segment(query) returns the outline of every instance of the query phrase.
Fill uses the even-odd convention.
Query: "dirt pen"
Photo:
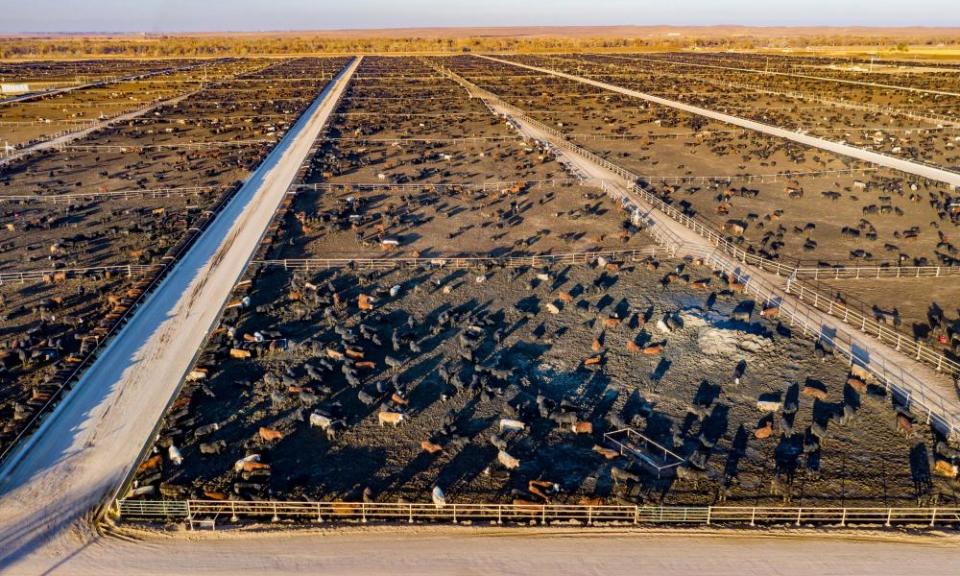
[[[960,508],[906,508],[732,507],[718,506],[696,507],[607,505],[598,506],[542,504],[455,504],[439,505],[420,503],[310,502],[232,501],[223,502],[196,500],[174,501],[117,500],[114,513],[124,520],[172,520],[188,522],[191,528],[215,527],[217,521],[224,519],[231,524],[268,519],[273,522],[289,521],[328,522],[443,523],[541,525],[642,525],[646,524],[701,525],[808,525],[844,527],[848,525],[869,526],[960,527]]]

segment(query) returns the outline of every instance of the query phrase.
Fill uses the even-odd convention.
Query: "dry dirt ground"
[[[270,61],[240,61],[216,65],[220,76],[210,76],[216,83],[173,106],[161,107],[147,117],[110,127],[77,141],[61,151],[46,151],[2,166],[0,176],[0,273],[51,270],[43,280],[3,285],[0,302],[0,444],[4,447],[62,384],[64,375],[90,350],[142,290],[134,284],[151,279],[221,202],[234,192],[346,58]],[[52,102],[92,97],[85,89],[59,96],[0,108],[0,117],[17,110],[41,111]],[[128,278],[118,269],[55,273],[66,270],[129,264],[157,266]],[[239,141],[239,145],[205,146]]]
[[[788,573],[813,573],[834,576],[877,574],[912,576],[918,572],[953,573],[958,567],[955,536],[947,535],[915,537],[908,534],[796,530],[780,529],[776,532],[757,530],[626,531],[597,529],[590,533],[565,529],[438,527],[387,528],[283,531],[275,525],[243,531],[165,534],[149,530],[125,530],[122,538],[102,537],[94,540],[66,559],[42,554],[5,567],[8,574],[66,573],[80,575],[232,574],[242,571],[275,574],[396,574],[398,570],[417,575],[476,574],[617,574],[749,576]]]
[[[563,79],[537,74],[520,75],[514,67],[469,57],[447,60],[453,69],[549,125],[566,132],[573,141],[642,176],[663,197],[721,230],[728,223],[736,223],[744,229],[743,234],[727,232],[736,242],[771,259],[781,259],[788,263],[851,262],[921,264],[955,264],[959,206],[955,216],[947,207],[955,195],[941,186],[838,156],[728,126]],[[577,69],[568,62],[565,70],[576,73]],[[627,86],[622,77],[609,80]],[[557,61],[539,62],[556,66]],[[853,169],[854,173],[835,172]]]
[[[661,273],[632,265],[613,275],[582,267],[551,271],[555,278],[540,282],[535,269],[518,276],[508,270],[489,271],[483,284],[476,284],[476,272],[391,272],[362,279],[348,273],[323,273],[290,281],[288,274],[273,268],[255,280],[251,311],[224,323],[238,334],[264,334],[283,339],[285,348],[250,345],[256,361],[229,359],[229,338],[215,338],[201,364],[211,370],[207,383],[187,388],[161,435],[159,453],[173,442],[186,460],[179,468],[165,458],[160,476],[145,471],[140,480],[161,480],[160,492],[168,497],[220,493],[259,498],[357,499],[364,493],[382,501],[423,501],[437,484],[455,501],[504,501],[525,496],[528,480],[550,480],[563,487],[557,502],[576,502],[580,496],[600,496],[634,502],[681,504],[797,502],[808,505],[856,505],[955,502],[955,484],[933,480],[926,463],[936,439],[918,422],[909,438],[898,432],[890,400],[875,390],[861,396],[845,385],[846,365],[833,360],[818,360],[811,343],[772,323],[740,323],[729,319],[740,298],[720,295],[707,309],[707,294],[660,285]],[[612,468],[631,469],[629,460],[606,461],[594,451],[604,432],[630,425],[709,470],[700,481],[659,480],[646,473],[625,482],[612,481]],[[328,351],[343,341],[337,330],[360,334],[360,322],[372,337],[355,344],[374,368],[356,368],[358,381],[352,385]],[[765,421],[755,402],[764,394],[799,403],[797,414],[784,421],[770,419],[778,433],[766,440],[755,439],[753,431]],[[527,422],[528,431],[503,435],[506,451],[521,461],[518,470],[503,470],[491,440],[505,416]],[[593,425],[592,434],[576,435],[537,411],[538,395]],[[333,441],[309,424],[311,412],[344,419],[345,429]],[[295,302],[288,298],[307,283],[331,287],[346,306],[323,321],[333,293],[326,288]],[[234,472],[234,462],[253,453],[271,466],[268,474]],[[360,293],[383,294],[375,312],[359,314],[353,306]],[[409,421],[396,428],[377,425],[380,410],[404,411]],[[666,335],[653,326],[666,313],[677,313],[685,327]],[[595,338],[605,351],[602,370],[584,368]],[[663,343],[663,353],[650,356],[628,352],[628,343]],[[478,340],[477,365],[462,358],[463,342]],[[818,444],[807,429],[815,421],[829,429],[829,437]],[[837,417],[845,405],[856,406],[856,415],[842,425]],[[444,451],[430,456],[420,445],[424,440],[441,445]],[[826,389],[824,400],[809,398],[800,388]],[[282,440],[265,442],[260,427],[281,433]],[[739,385],[732,378],[740,361],[748,368]],[[624,319],[614,328],[602,328],[612,314]],[[573,303],[562,304],[561,292],[575,294]],[[385,294],[394,284],[402,288],[395,299]],[[792,432],[777,440],[783,426],[792,422]],[[706,270],[691,270],[691,277],[710,276]],[[551,303],[562,309],[558,315],[546,310]],[[395,332],[399,349],[390,349]],[[445,383],[441,367],[452,375]]]
[[[369,272],[346,270],[295,272],[272,266],[252,272],[239,294],[250,300],[230,310],[199,361],[206,377],[187,385],[167,417],[151,460],[139,473],[136,488],[155,497],[426,500],[436,485],[454,502],[529,500],[529,480],[557,482],[559,503],[597,496],[612,501],[679,504],[800,502],[805,505],[903,505],[956,502],[956,484],[933,477],[930,467],[938,439],[918,420],[900,432],[891,399],[872,387],[858,394],[847,382],[847,367],[775,321],[760,320],[756,306],[727,289],[724,282],[696,264],[659,257],[656,261],[623,261],[610,268],[601,265],[523,269],[452,270],[429,267]],[[418,235],[401,245],[439,257],[463,251],[461,239],[442,236],[450,227],[430,224],[451,211],[465,227],[484,209],[459,194],[439,198],[443,211],[390,192],[368,193],[362,211],[349,206],[345,191],[298,196],[267,252],[271,258],[371,255],[374,249],[350,243],[350,233],[370,234],[370,221],[384,203],[407,207],[409,218],[390,224],[397,236]],[[626,459],[607,460],[594,448],[604,443],[603,432],[630,425],[689,459],[683,479],[658,479]],[[336,144],[320,149],[311,178],[324,171],[342,182],[377,153],[345,152]],[[602,196],[593,219],[571,222],[594,234],[598,226],[637,236]],[[515,237],[537,233],[526,220],[503,226],[510,234],[478,242],[482,251],[512,250]],[[418,61],[370,59],[358,73],[407,66],[412,74],[430,74]],[[786,401],[790,414],[765,415],[755,407],[759,398]],[[557,188],[554,202],[567,213],[577,188]],[[405,413],[402,426],[379,425],[379,412]],[[330,436],[310,422],[313,414],[339,422]],[[500,418],[523,420],[524,431],[499,433]],[[427,174],[450,161],[434,155],[418,160]],[[370,87],[383,99],[401,89],[383,80]],[[516,180],[509,163],[484,179]],[[340,110],[345,115],[363,95],[355,88]],[[262,465],[236,469],[238,459],[255,455]],[[572,422],[590,423],[593,431],[573,435]],[[669,334],[656,326],[668,316],[678,324]],[[387,117],[376,119],[377,130],[405,131],[392,128]],[[773,434],[760,440],[754,431],[770,424]],[[349,213],[365,222],[348,232]],[[500,450],[520,461],[505,467]],[[541,210],[537,194],[530,193],[531,210]],[[584,365],[588,357],[602,357],[598,368]],[[663,283],[671,270],[678,275],[672,283]],[[468,132],[497,127],[480,123]]]

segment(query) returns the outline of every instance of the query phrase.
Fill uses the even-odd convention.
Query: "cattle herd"
[[[792,265],[957,265],[960,196],[940,184],[538,72],[466,54],[447,57],[366,57],[363,61],[158,430],[125,495],[153,499],[400,501],[563,503],[879,505],[957,505],[957,447],[861,370],[781,322],[777,309],[752,300],[738,281],[659,247],[614,202],[543,143],[528,139],[440,70],[448,69],[561,132],[570,140],[635,173],[659,197],[715,228],[747,251]],[[97,120],[105,124],[89,135],[0,165],[0,450],[10,444],[197,234],[348,58],[276,59],[5,64],[1,74],[46,81],[50,87],[103,83],[0,107],[2,135],[18,150]],[[958,98],[931,92],[959,89],[955,69],[914,72],[889,66],[880,84],[912,85],[916,91],[862,85],[878,76],[828,59],[695,54],[591,55],[509,56],[512,61],[550,68],[944,167],[960,165],[960,135],[943,117],[960,114]],[[826,288],[906,319],[920,340],[957,333],[959,287],[944,284],[832,282]],[[626,429],[662,446],[680,459],[671,474],[655,474],[641,459],[617,451],[608,436]],[[153,105],[158,107],[120,122],[112,118]]]
[[[106,126],[87,137],[56,149],[43,150],[0,166],[0,274],[4,280],[0,289],[0,366],[0,449],[5,448],[69,380],[87,355],[98,346],[146,288],[183,249],[260,160],[346,59],[306,59],[286,62],[259,61],[211,62],[192,69],[186,78],[151,76],[144,84],[164,78],[164,90],[188,95],[183,100],[155,109],[147,115]],[[36,108],[65,117],[73,110],[95,110],[97,93],[105,105],[114,101],[110,87],[93,94],[80,90],[1,107],[2,118],[30,116]],[[28,281],[19,279],[23,271],[43,271]]]

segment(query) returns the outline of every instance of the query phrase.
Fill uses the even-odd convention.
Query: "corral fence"
[[[960,377],[960,364],[889,325],[878,319],[856,311],[832,298],[823,294],[795,279],[789,278],[786,285],[786,292],[817,309],[841,320],[845,323],[858,328],[861,332],[875,337],[882,342],[911,357],[955,378]]]
[[[633,526],[659,524],[690,525],[772,525],[791,526],[814,525],[843,527],[850,525],[869,526],[960,527],[960,507],[903,508],[793,507],[746,507],[724,506],[688,507],[672,506],[525,504],[449,504],[442,506],[426,503],[280,502],[271,501],[138,500],[123,499],[116,502],[115,511],[121,520],[156,521],[186,521],[193,527],[214,527],[217,522],[231,523],[268,521],[369,523],[456,523],[540,525],[610,525]]]
[[[616,447],[621,456],[628,455],[639,461],[643,465],[655,473],[659,479],[664,473],[668,473],[685,463],[686,459],[638,431],[632,428],[624,428],[619,430],[615,430],[604,434],[604,439],[607,443]]]
[[[164,267],[164,264],[141,265],[137,264],[118,265],[95,267],[42,269],[22,271],[0,271],[0,285],[13,282],[18,283],[34,282],[38,281],[47,282],[53,282],[75,278],[81,278],[95,275],[118,274],[130,277],[150,273]]]
[[[255,260],[251,263],[258,266],[279,266],[287,269],[308,271],[338,268],[373,269],[422,268],[426,267],[435,268],[464,269],[532,267],[555,265],[580,265],[593,264],[602,258],[612,261],[636,261],[645,258],[664,254],[668,252],[656,245],[642,249],[580,252],[551,254],[540,254],[524,256],[484,257],[429,257],[365,258],[290,259],[274,260]]]
[[[782,96],[797,99],[801,99],[823,104],[838,106],[867,111],[880,114],[901,115],[911,118],[934,122],[942,122],[955,124],[959,121],[956,117],[930,112],[920,114],[916,112],[877,104],[856,102],[842,97],[838,99],[792,90],[776,90],[768,86],[743,82],[737,82],[708,77],[703,75],[695,75],[698,79],[720,87],[754,91],[760,93]],[[670,72],[660,71],[658,75],[690,77],[692,73]],[[595,77],[619,76],[617,74],[593,73]],[[590,61],[590,63],[597,64],[608,67],[616,65],[603,62]],[[630,59],[635,63],[641,61],[649,61],[649,59]]]
[[[926,414],[926,422],[938,428],[949,437],[957,437],[960,425],[960,412],[956,411],[956,399],[949,399],[925,382],[922,378],[898,363],[888,361],[881,355],[871,355],[861,342],[856,332],[845,330],[842,325],[832,326],[824,324],[818,307],[814,306],[817,312],[813,311],[802,298],[792,301],[782,298],[785,290],[771,285],[758,275],[752,275],[719,250],[711,252],[704,249],[701,255],[706,265],[729,275],[744,285],[744,293],[755,295],[758,302],[768,306],[774,305],[779,307],[781,319],[794,330],[801,329],[804,336],[824,343],[848,360],[849,364],[859,366],[869,373],[891,395],[894,402],[909,408],[918,407]]]
[[[521,179],[502,181],[494,180],[475,182],[409,182],[403,183],[379,182],[335,183],[330,182],[312,183],[302,183],[291,186],[291,191],[295,193],[308,190],[312,191],[341,192],[383,190],[406,192],[420,192],[429,189],[439,191],[481,190],[485,191],[498,190],[520,184],[537,188],[548,186],[560,186],[569,187],[582,185],[582,180],[574,178],[552,178],[528,180]]]
[[[223,186],[190,186],[186,187],[157,188],[145,189],[132,189],[112,191],[85,192],[57,194],[20,194],[0,195],[0,203],[5,202],[30,203],[35,202],[44,202],[56,204],[61,203],[68,204],[78,201],[92,201],[103,198],[128,200],[133,199],[154,199],[198,195],[209,192],[222,192],[228,188]]]
[[[960,266],[838,266],[834,267],[797,267],[792,275],[796,278],[809,278],[815,280],[881,279],[889,279],[936,278],[960,275]]]

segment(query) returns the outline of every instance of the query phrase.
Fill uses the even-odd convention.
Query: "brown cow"
[[[898,412],[896,417],[897,423],[897,430],[903,433],[908,436],[912,435],[913,431],[913,421],[911,417],[901,412]]]
[[[265,442],[271,442],[280,440],[285,436],[282,432],[266,427],[259,427],[259,435],[261,439]]]
[[[802,394],[809,397],[815,398],[819,400],[824,401],[827,399],[828,395],[826,390],[818,386],[809,384],[805,384],[802,390]]]
[[[770,437],[773,433],[773,422],[771,418],[767,418],[764,423],[760,424],[755,430],[754,434],[757,439],[765,439]]]
[[[533,495],[542,498],[546,503],[550,503],[550,497],[546,494],[549,492],[555,492],[558,488],[554,482],[541,480],[530,480],[528,483],[528,491]]]
[[[360,294],[358,298],[358,308],[363,311],[373,310],[374,307],[372,299],[370,296],[364,294]]]
[[[425,440],[420,443],[421,448],[426,452],[430,454],[435,454],[440,452],[444,449],[441,445],[434,443],[429,440]]]
[[[138,466],[137,474],[141,474],[153,471],[154,470],[159,469],[162,463],[162,456],[158,454],[146,460]]]
[[[645,355],[657,355],[661,354],[664,350],[663,344],[655,344],[653,345],[649,345],[643,348],[642,353]]]
[[[587,421],[578,421],[571,425],[571,430],[576,434],[593,434],[593,427],[591,422]]]
[[[779,316],[780,310],[779,306],[772,305],[765,308],[760,312],[760,316],[771,320],[775,319]]]
[[[618,451],[598,445],[594,445],[592,450],[602,456],[608,460],[617,458],[620,455]]]
[[[269,472],[271,468],[269,464],[259,462],[252,460],[242,462],[242,471],[248,473],[254,472],[261,471]]]
[[[593,366],[600,365],[602,361],[602,355],[598,354],[587,358],[583,361],[585,366]]]
[[[846,382],[850,387],[858,393],[862,394],[867,391],[867,384],[861,379],[855,376],[849,376]]]
[[[541,513],[542,506],[540,503],[521,498],[514,498],[512,502],[515,512],[521,514],[533,515]]]

